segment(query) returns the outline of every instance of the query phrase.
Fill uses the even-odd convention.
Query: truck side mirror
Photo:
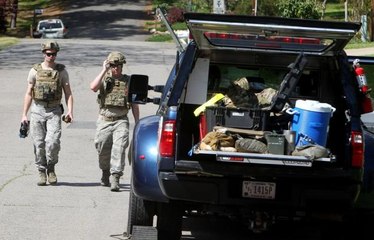
[[[128,91],[128,99],[129,103],[144,104],[146,104],[148,99],[148,83],[149,77],[146,75],[142,75],[132,74],[130,78]]]

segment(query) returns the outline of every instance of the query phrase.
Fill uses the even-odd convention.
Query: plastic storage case
[[[227,127],[248,129],[257,130],[266,130],[266,124],[268,120],[269,116],[269,111],[258,109],[231,108],[221,107],[207,107],[205,111],[207,132],[212,131],[214,126],[222,126]]]

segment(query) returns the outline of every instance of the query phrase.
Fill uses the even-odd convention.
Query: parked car
[[[66,38],[68,33],[68,28],[66,27],[61,19],[47,19],[45,20],[40,20],[37,25],[36,30],[33,34],[35,38]]]
[[[153,216],[157,216],[158,239],[181,239],[182,216],[190,214],[215,215],[234,217],[255,231],[264,231],[279,219],[288,219],[330,216],[345,220],[350,218],[356,210],[358,196],[362,193],[373,193],[373,168],[369,182],[365,184],[365,166],[373,166],[373,150],[365,147],[365,142],[373,143],[374,134],[366,130],[361,120],[362,109],[369,109],[367,95],[361,92],[350,58],[344,53],[344,48],[362,26],[358,23],[252,16],[193,13],[184,13],[191,39],[187,45],[178,43],[176,62],[164,86],[148,86],[148,77],[143,75],[133,75],[130,80],[129,101],[136,103],[154,102],[160,106],[153,115],[142,118],[135,126],[129,155],[132,165],[132,174],[127,232],[130,236],[135,225],[152,226]],[[147,90],[154,90],[161,93],[160,98],[148,99]],[[249,106],[238,107],[239,102],[247,98]],[[259,96],[265,96],[266,104],[260,102]],[[229,94],[239,88],[240,95]],[[242,139],[247,139],[247,144],[237,144]],[[205,142],[207,135],[214,137]]]

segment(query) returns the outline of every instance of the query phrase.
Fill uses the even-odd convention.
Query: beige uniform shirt
[[[60,72],[60,79],[59,79],[63,86],[64,85],[68,85],[69,83],[69,78],[68,73],[65,69]],[[36,75],[37,71],[33,68],[31,68],[28,75],[27,80],[27,82],[31,84],[35,84],[36,80]],[[46,66],[44,65],[46,64],[42,63],[42,69],[49,70],[53,70],[53,69]]]

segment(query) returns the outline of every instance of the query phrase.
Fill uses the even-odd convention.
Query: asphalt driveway
[[[127,41],[144,41],[152,35],[145,28],[145,22],[154,19],[146,13],[149,8],[149,1],[145,0],[94,0],[90,1],[80,0],[68,0],[71,2],[66,6],[70,6],[60,16],[68,27],[69,31],[69,38],[80,39],[120,40]]]

